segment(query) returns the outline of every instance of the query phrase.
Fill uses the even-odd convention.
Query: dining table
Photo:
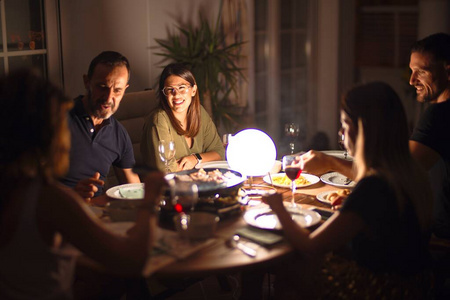
[[[269,246],[263,246],[256,243],[249,239],[243,239],[243,243],[247,246],[256,250],[256,256],[252,257],[246,254],[234,247],[230,247],[229,241],[239,229],[249,226],[243,218],[243,214],[248,210],[252,209],[252,206],[244,205],[241,214],[220,221],[214,237],[216,242],[204,248],[181,260],[178,260],[161,268],[154,273],[155,276],[164,277],[206,276],[256,270],[266,268],[279,262],[293,256],[295,251],[291,245],[284,239],[279,243]],[[332,212],[331,206],[316,199],[316,195],[322,192],[340,190],[335,186],[331,186],[320,181],[312,185],[303,188],[299,187],[295,193],[295,202],[300,205],[302,209],[318,208]],[[286,187],[273,186],[269,183],[263,181],[263,177],[253,177],[251,183],[255,186],[272,188],[282,195],[283,201],[290,202],[292,195],[291,189]],[[282,235],[282,231],[276,231],[276,233]]]
[[[203,277],[215,275],[231,274],[237,272],[259,270],[272,266],[295,255],[295,251],[286,239],[282,238],[280,242],[269,246],[258,243],[250,238],[241,237],[239,242],[254,250],[256,255],[250,257],[230,242],[235,234],[243,228],[251,227],[244,219],[245,213],[261,203],[261,199],[257,197],[246,204],[242,205],[239,213],[220,220],[214,235],[203,247],[194,247],[195,251],[187,251],[188,255],[183,255],[167,260],[163,263],[157,261],[158,259],[151,256],[143,274],[144,277],[156,276],[173,278],[177,277],[196,276]],[[303,209],[310,209],[319,208],[328,212],[333,212],[329,204],[319,201],[316,196],[322,193],[340,190],[346,188],[327,184],[319,180],[315,183],[304,187],[298,186],[294,194],[295,202]],[[282,195],[283,201],[289,206],[292,198],[292,192],[290,187],[272,182],[272,178],[283,174],[270,174],[266,176],[255,176],[246,180],[242,186],[248,188],[249,182],[253,187],[274,190]],[[103,207],[111,200],[105,194],[92,199],[91,206],[96,207]],[[158,228],[166,235],[170,233],[173,237],[176,233],[172,227],[172,232],[167,232],[167,228]],[[268,230],[278,235],[283,235],[282,230]],[[322,224],[323,220],[319,223],[307,229],[313,230]],[[107,223],[111,223],[111,219],[101,217]]]

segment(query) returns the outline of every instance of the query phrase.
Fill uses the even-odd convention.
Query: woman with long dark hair
[[[0,80],[0,187],[1,193],[0,202],[0,299],[72,299],[72,289],[75,261],[73,248],[69,247],[69,243],[96,261],[115,274],[139,276],[142,272],[153,244],[157,222],[156,209],[161,197],[161,190],[166,185],[162,172],[152,172],[145,181],[145,198],[142,205],[138,210],[136,223],[127,236],[119,236],[106,229],[80,196],[70,189],[60,184],[57,179],[66,173],[69,165],[70,133],[67,124],[67,114],[72,105],[72,101],[65,97],[61,91],[43,78],[28,70],[15,72]]]
[[[159,157],[158,146],[160,140],[172,140],[175,144],[175,159],[171,161],[169,167],[170,171],[177,171],[194,168],[198,163],[224,159],[225,151],[215,125],[205,109],[201,106],[196,81],[190,70],[182,64],[174,63],[165,67],[160,77],[159,84],[159,107],[151,115],[145,124],[141,144],[141,153],[145,164],[164,170],[164,164]]]
[[[329,280],[319,291],[329,297],[334,297],[338,293],[358,298],[364,297],[409,298],[421,297],[426,288],[423,284],[429,267],[428,244],[430,233],[432,196],[426,175],[416,164],[411,157],[408,146],[408,132],[406,116],[400,100],[392,88],[385,83],[376,82],[354,87],[341,100],[341,120],[345,147],[355,159],[355,171],[357,184],[340,209],[320,227],[311,233],[297,225],[292,219],[282,202],[280,195],[269,196],[265,199],[278,216],[286,236],[293,246],[303,254],[315,257],[340,248],[350,242],[351,248],[351,260],[339,268],[336,259],[321,269],[327,271],[321,275]],[[302,286],[297,282],[296,288]]]

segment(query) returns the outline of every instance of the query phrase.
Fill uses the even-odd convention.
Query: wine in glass
[[[295,180],[299,178],[302,172],[303,168],[303,160],[302,156],[288,155],[287,155],[283,157],[282,164],[283,169],[286,175],[291,181],[292,198],[291,199],[291,207],[294,208],[298,206],[295,202],[295,197],[296,185]]]
[[[174,158],[175,154],[175,146],[174,141],[170,140],[170,141],[165,140],[161,140],[160,139],[158,148],[160,157],[162,161],[165,165],[166,172],[170,172],[169,164],[172,159]]]
[[[299,135],[300,129],[298,124],[296,123],[286,123],[285,126],[285,134],[290,140],[289,146],[290,148],[290,154],[293,154],[295,150],[295,141]]]
[[[171,193],[172,203],[176,212],[181,213],[187,213],[193,211],[198,199],[198,186],[191,182],[182,182],[182,181],[175,184],[170,185],[170,189]]]

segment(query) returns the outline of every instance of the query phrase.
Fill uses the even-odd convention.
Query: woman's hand
[[[272,193],[270,194],[264,195],[262,196],[262,200],[263,202],[268,204],[272,209],[272,210],[276,212],[280,210],[281,209],[285,209],[282,199],[281,194],[277,193]]]
[[[197,164],[198,160],[197,159],[193,154],[186,156],[177,161],[177,171],[185,170],[189,170],[194,168]]]

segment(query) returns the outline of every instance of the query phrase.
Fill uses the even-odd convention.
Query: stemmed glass
[[[340,146],[341,150],[344,150],[344,159],[347,159],[348,153],[348,151],[345,146],[344,142],[345,136],[343,132],[343,128],[339,129],[338,134],[339,139],[338,140],[339,148]]]
[[[226,152],[228,145],[229,144],[231,139],[232,139],[232,134],[224,134],[222,137],[223,147],[224,145],[225,151]]]
[[[290,150],[290,154],[293,154],[295,149],[295,143],[294,143],[296,139],[299,135],[300,129],[298,124],[296,123],[286,123],[285,126],[285,135],[290,138],[290,142],[289,144]]]
[[[179,213],[186,213],[190,211],[193,211],[198,199],[198,186],[191,182],[184,182],[182,181],[175,184],[171,184],[170,187],[172,203],[175,209]]]
[[[164,162],[165,166],[166,172],[170,172],[169,163],[174,157],[176,151],[174,141],[170,140],[171,141],[161,140],[160,139],[158,149],[161,160]]]
[[[287,177],[291,180],[291,186],[292,192],[291,207],[296,209],[297,205],[295,202],[295,195],[296,187],[295,180],[299,178],[302,172],[304,164],[303,165],[303,160],[302,156],[288,155],[284,156],[283,156],[282,162],[282,166],[284,171],[285,172]]]

